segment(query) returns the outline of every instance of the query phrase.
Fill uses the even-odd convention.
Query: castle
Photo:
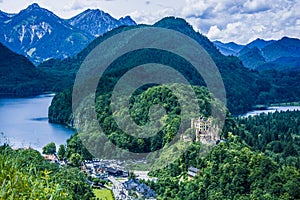
[[[219,135],[216,127],[213,127],[211,119],[205,119],[205,118],[201,116],[197,119],[191,119],[191,128],[195,130],[196,142],[200,142],[204,144],[210,144],[215,143],[218,139],[219,141],[220,137]]]

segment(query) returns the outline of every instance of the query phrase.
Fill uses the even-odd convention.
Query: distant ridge
[[[243,45],[237,44],[233,42],[225,43],[223,43],[219,41],[213,41],[214,45],[218,48],[223,55],[237,55],[240,50],[245,46]]]
[[[18,13],[19,14],[10,14],[0,11],[0,42],[16,53],[24,55],[26,57],[36,65],[50,59],[63,59],[77,54],[93,40],[99,36],[114,28],[125,25],[137,25],[129,16],[117,20],[101,10],[87,10],[68,20],[62,19],[47,9],[41,8],[38,4],[34,3]]]
[[[274,40],[264,40],[259,38],[255,40],[246,45],[248,48],[258,47],[256,48],[261,49],[267,46],[268,45],[273,43],[274,42],[276,41]]]
[[[300,71],[300,39],[295,38],[284,37],[279,40],[269,40],[267,41],[259,38],[253,41],[246,45],[238,45],[238,46],[234,43],[223,43],[219,41],[215,41],[214,43],[221,53],[225,55],[234,55],[238,56],[241,60],[244,66],[250,69],[261,71],[268,70],[287,71]]]
[[[118,20],[112,17],[112,16],[105,12],[98,9],[92,10],[93,9],[88,9],[76,16],[75,16],[67,21],[73,26],[81,30],[94,36],[95,37],[102,35],[108,31],[123,25],[136,25],[136,23],[128,16],[124,17],[126,18],[121,18]]]

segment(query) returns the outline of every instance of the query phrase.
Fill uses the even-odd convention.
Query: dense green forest
[[[228,119],[225,124],[224,131],[224,135],[225,139],[228,133],[230,132],[238,136],[256,151],[264,152],[267,155],[274,159],[282,165],[287,164],[292,165],[298,168],[300,167],[300,157],[299,159],[300,151],[300,111],[288,111],[286,112],[277,112],[270,114],[262,114],[258,116],[244,118],[232,119]]]
[[[76,199],[80,200],[85,199],[91,199],[94,195],[91,187],[86,182],[86,177],[79,169],[70,167],[60,167],[56,164],[52,164],[45,160],[38,151],[30,149],[24,150],[12,150],[9,146],[5,145],[0,147],[0,176],[1,188],[0,199]]]
[[[23,56],[14,53],[0,43],[0,80],[1,78],[0,87],[0,95],[21,96],[26,96],[35,94],[39,94],[46,91],[50,91],[51,87],[51,83],[54,78],[49,76],[35,67],[28,59]]]
[[[204,146],[198,143],[193,144],[178,160],[165,168],[152,172],[152,175],[158,177],[158,182],[147,182],[151,187],[155,189],[161,199],[247,199],[300,199],[300,160],[299,156],[300,150],[300,112],[291,112],[279,113],[277,112],[273,114],[263,114],[259,116],[238,119],[234,118],[228,119],[224,128],[224,141],[213,147],[209,153],[203,153]],[[200,169],[199,175],[189,181],[187,178],[187,171],[189,166],[194,166]]]
[[[225,143],[221,143],[217,146],[213,148],[211,152],[203,158],[199,157],[199,150],[201,150],[201,146],[194,145],[189,152],[185,154],[176,162],[170,165],[164,170],[153,172],[152,175],[158,177],[157,183],[151,182],[147,182],[151,187],[155,189],[161,199],[189,199],[193,200],[198,199],[252,199],[300,199],[299,189],[300,185],[300,179],[299,168],[289,165],[280,166],[278,163],[262,153],[253,151],[250,147],[243,143],[239,142],[237,137],[232,137]],[[187,169],[190,165],[197,166],[200,170],[199,175],[192,180],[187,181]]]
[[[138,91],[130,98],[129,109],[130,116],[124,114],[128,107],[121,108],[113,112],[111,106],[111,93],[98,96],[96,102],[97,124],[98,122],[104,134],[99,133],[95,128],[90,115],[94,111],[84,104],[79,111],[79,122],[80,135],[74,135],[68,142],[68,147],[66,153],[67,157],[70,157],[72,153],[79,153],[83,159],[87,159],[91,157],[84,148],[76,149],[76,144],[81,144],[79,138],[80,137],[93,155],[98,155],[102,158],[108,157],[109,158],[114,157],[122,159],[127,156],[122,153],[112,155],[112,148],[106,138],[116,146],[124,150],[137,153],[146,153],[155,151],[161,149],[172,141],[178,134],[180,124],[183,128],[181,133],[193,138],[190,129],[190,119],[196,117],[200,114],[205,117],[211,116],[211,107],[214,106],[218,113],[222,113],[226,114],[226,110],[217,99],[211,99],[206,87],[193,86],[197,99],[193,104],[189,98],[186,98],[190,95],[186,91],[177,96],[172,93],[172,89],[184,91],[184,85],[174,84],[168,87],[164,86],[149,87],[146,91]],[[150,114],[150,108],[156,105],[160,106],[166,113],[161,113],[162,109],[153,110]],[[150,118],[155,119],[152,123],[159,122],[162,126],[157,125],[151,126],[146,125],[152,122]],[[115,121],[115,117],[121,119],[119,124]],[[186,112],[182,112],[182,105],[185,105]],[[141,126],[137,130],[133,124],[137,124]],[[87,124],[89,128],[81,129],[86,127]],[[198,111],[195,107],[199,107]],[[118,125],[121,125],[121,129]]]
[[[289,111],[287,112],[278,112],[251,117],[241,118],[228,117],[225,124],[222,134],[223,140],[216,145],[210,146],[203,145],[200,143],[192,143],[180,156],[180,158],[169,164],[164,168],[160,168],[151,172],[150,175],[158,178],[158,182],[146,181],[146,183],[154,189],[158,195],[159,199],[229,199],[300,199],[300,157],[300,111]],[[81,159],[89,159],[93,157],[88,151],[82,143],[78,134],[74,134],[68,141],[66,152],[66,158],[70,158],[72,154],[79,154]],[[187,172],[190,166],[196,167],[201,170],[198,175],[191,180],[188,180]]]
[[[257,104],[261,104],[268,105],[272,103],[291,102],[300,102],[300,72],[298,71],[286,72],[280,72],[273,70],[266,70],[268,71],[259,72],[260,75],[263,79],[264,84],[261,85],[261,91],[256,101]],[[267,92],[267,91],[264,85],[272,85],[271,89]]]

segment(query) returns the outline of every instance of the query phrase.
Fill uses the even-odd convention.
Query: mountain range
[[[25,56],[36,65],[51,58],[63,59],[76,54],[88,45],[94,39],[112,29],[124,25],[137,25],[129,16],[118,20],[106,13],[100,10],[87,10],[70,19],[63,19],[46,9],[40,7],[38,4],[34,3],[17,14],[10,14],[0,11],[0,22],[1,26],[0,31],[0,42],[16,53],[21,54]]]
[[[244,45],[237,44],[233,42],[225,43],[220,42],[222,41],[215,41],[213,42],[215,46],[216,46],[223,55],[232,55],[236,56],[240,50],[242,50],[244,47]]]
[[[98,45],[110,37],[127,30],[143,27],[149,25],[138,25],[129,17],[122,18],[117,20],[100,10],[88,10],[68,20],[62,19],[46,9],[40,8],[37,4],[33,4],[26,9],[17,14],[8,14],[0,11],[0,34],[0,42],[17,53],[13,58],[17,58],[16,64],[9,65],[14,59],[2,55],[2,80],[1,85],[14,84],[7,88],[18,88],[19,82],[13,80],[10,76],[17,78],[19,76],[26,81],[19,83],[29,90],[41,86],[43,91],[62,91],[73,86],[76,74],[86,56]],[[267,73],[258,73],[250,69],[264,70],[275,69],[285,72],[299,69],[299,40],[285,37],[277,41],[266,41],[258,39],[247,45],[240,45],[233,43],[211,42],[208,38],[197,32],[183,19],[172,17],[167,17],[148,27],[158,27],[170,29],[183,33],[197,41],[212,57],[220,71],[224,82],[228,100],[228,108],[233,113],[241,113],[251,109],[253,105],[273,102],[298,101],[300,74],[282,74],[277,72]],[[169,60],[173,66],[177,66],[179,71],[189,76],[193,85],[205,85],[203,80],[197,76],[187,64],[162,52],[155,52],[157,62]],[[114,78],[119,76],[122,71],[125,63],[139,65],[138,61],[151,62],[149,52],[145,52],[139,56],[135,55],[122,61],[116,68],[114,72]],[[40,65],[35,69],[31,67],[23,68],[23,59],[27,60],[25,65],[29,66],[29,60]],[[221,53],[226,50],[238,56],[225,56]],[[31,79],[35,82],[30,87],[26,87]],[[13,69],[15,75],[5,72]],[[103,20],[99,24],[96,19]],[[17,54],[21,54],[28,58],[24,58]],[[126,22],[130,26],[123,26]],[[11,92],[18,96],[17,92]],[[7,51],[4,47],[3,53]],[[103,21],[104,26],[100,26]],[[31,74],[36,74],[33,78]],[[40,77],[37,81],[35,77]]]
[[[227,43],[223,43],[219,41],[215,41],[214,44],[219,50],[222,54],[227,55],[231,55],[238,56],[241,61],[245,67],[256,70],[261,71],[269,70],[286,71],[300,71],[300,39],[284,37],[279,40],[272,40],[266,41],[261,39],[257,39],[246,45],[239,45],[233,42]]]
[[[69,24],[95,37],[97,37],[111,30],[120,26],[127,25],[136,25],[136,23],[128,16],[121,18],[118,20],[109,15],[109,14],[102,11],[98,9],[92,10],[93,9],[89,9],[72,18],[68,20],[67,20]]]

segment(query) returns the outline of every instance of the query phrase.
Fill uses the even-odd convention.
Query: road
[[[112,190],[116,200],[130,200],[131,198],[129,197],[127,192],[123,185],[113,177],[109,175],[108,180],[112,182],[113,185]]]

